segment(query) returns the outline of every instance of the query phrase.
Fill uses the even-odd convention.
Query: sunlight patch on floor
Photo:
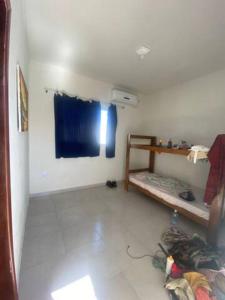
[[[97,300],[92,282],[90,276],[86,276],[60,289],[55,291],[51,294],[53,300],[75,300],[73,299],[80,300]]]

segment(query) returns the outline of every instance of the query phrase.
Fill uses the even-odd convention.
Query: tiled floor
[[[31,199],[28,214],[22,260],[20,283],[20,300],[130,300],[169,299],[163,287],[164,275],[154,268],[149,257],[139,260],[132,260],[126,253],[127,244],[131,246],[131,252],[136,255],[141,255],[147,253],[154,253],[158,248],[157,244],[160,240],[161,233],[169,226],[171,210],[161,205],[141,194],[132,190],[127,193],[120,187],[111,190],[105,187],[98,187]],[[190,232],[197,231],[204,234],[203,229],[180,216],[180,225]]]

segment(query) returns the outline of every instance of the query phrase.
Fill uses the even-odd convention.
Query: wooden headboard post
[[[151,151],[149,153],[149,172],[153,173],[154,172],[155,158],[155,152]],[[150,144],[151,146],[155,146],[156,144],[156,137],[152,137],[150,140]]]
[[[125,181],[124,186],[126,191],[128,191],[128,185],[129,177],[129,173],[130,157],[130,148],[131,138],[131,134],[128,134],[127,139],[126,157],[126,161],[125,176]]]

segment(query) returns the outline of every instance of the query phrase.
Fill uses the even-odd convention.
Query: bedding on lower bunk
[[[131,173],[129,176],[129,181],[137,185],[169,203],[178,207],[183,208],[192,213],[199,216],[206,220],[209,220],[209,209],[205,206],[203,201],[204,191],[198,188],[190,186],[190,185],[180,180],[166,177],[158,175],[153,173],[147,172],[141,172],[139,173]],[[190,202],[179,197],[179,194],[186,191],[190,191],[191,190],[195,196],[195,200]]]

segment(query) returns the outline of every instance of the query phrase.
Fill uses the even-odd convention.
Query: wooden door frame
[[[12,221],[11,210],[10,175],[10,165],[9,142],[9,121],[8,98],[8,72],[9,50],[10,23],[11,11],[10,0],[0,0],[0,299],[9,300],[17,300],[18,298],[16,278],[13,249]]]

